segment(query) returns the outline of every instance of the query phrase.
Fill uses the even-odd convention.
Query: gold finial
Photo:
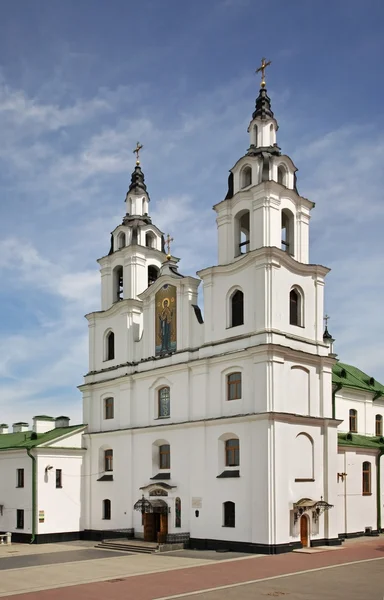
[[[140,165],[139,153],[142,148],[143,150],[143,145],[141,145],[138,141],[136,147],[133,151],[133,153],[136,153],[136,165]]]
[[[265,87],[265,70],[271,63],[271,61],[266,61],[266,58],[263,57],[261,61],[261,66],[256,70],[256,74],[257,73],[261,72],[261,87]]]
[[[170,248],[171,242],[175,241],[173,240],[175,239],[171,238],[169,234],[167,234],[167,237],[165,241],[165,246],[167,246],[167,257],[166,255],[167,260],[169,260],[171,259]]]

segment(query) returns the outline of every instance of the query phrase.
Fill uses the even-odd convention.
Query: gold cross
[[[261,72],[261,78],[262,76],[261,83],[261,87],[265,87],[265,70],[271,63],[271,61],[266,61],[266,58],[263,57],[261,62],[261,66],[256,70],[256,74],[257,73]]]
[[[142,148],[143,150],[143,145],[141,145],[138,141],[136,147],[133,151],[133,153],[136,153],[136,165],[140,165],[139,153]]]
[[[173,240],[175,239],[171,238],[169,234],[167,234],[167,237],[165,241],[165,246],[167,246],[167,259],[169,259],[171,258],[170,249],[171,242],[175,241]]]

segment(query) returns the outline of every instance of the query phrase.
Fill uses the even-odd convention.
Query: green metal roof
[[[378,397],[382,395],[384,396],[384,385],[378,382],[372,377],[368,375],[356,367],[339,362],[337,362],[333,368],[333,374],[332,378],[333,384],[340,385],[347,388],[356,389],[370,392]]]
[[[384,438],[382,437],[365,436],[363,435],[352,433],[338,433],[338,446],[351,446],[369,449],[384,450]]]
[[[16,433],[0,434],[0,451],[4,450],[22,448],[32,448],[54,440],[84,427],[84,425],[74,425],[74,426],[55,428],[47,432],[35,434],[34,432],[28,431]]]

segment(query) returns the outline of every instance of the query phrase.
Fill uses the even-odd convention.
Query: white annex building
[[[314,204],[297,192],[295,164],[277,146],[277,124],[263,80],[249,127],[249,149],[231,168],[226,198],[215,205],[218,239],[218,264],[200,270],[197,277],[182,275],[163,234],[151,220],[149,195],[138,158],[126,198],[126,215],[112,233],[110,252],[99,260],[101,275],[101,310],[87,315],[89,326],[89,371],[82,386],[83,415],[82,452],[72,452],[82,460],[79,495],[81,507],[77,528],[70,523],[70,507],[62,517],[65,523],[59,530],[54,515],[54,497],[45,499],[45,481],[39,479],[38,499],[32,507],[36,517],[45,506],[47,540],[80,537],[97,539],[129,534],[147,541],[189,543],[191,547],[277,553],[308,545],[339,544],[344,536],[381,531],[384,481],[380,466],[383,452],[384,386],[357,369],[337,361],[328,327],[324,328],[324,292],[327,267],[309,263],[310,214]],[[0,436],[0,468],[19,468],[6,433]],[[17,527],[15,512],[13,525],[0,519],[0,528],[39,537],[37,530]],[[63,462],[62,485],[76,486]],[[198,286],[202,286],[204,316],[198,305]],[[49,453],[49,464],[56,468],[54,453]],[[10,502],[17,509],[17,493]]]

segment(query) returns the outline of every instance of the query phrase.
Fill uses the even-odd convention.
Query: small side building
[[[339,362],[333,366],[333,387],[335,416],[340,422],[338,429],[337,497],[336,507],[339,533],[340,537],[353,537],[382,531],[384,525],[382,515],[384,503],[384,466],[383,462],[384,446],[383,428],[384,412],[384,386],[373,378],[354,366]]]
[[[83,462],[83,458],[85,450],[82,446],[82,435],[85,429],[84,425],[69,426],[69,417],[60,416],[56,418],[42,415],[33,418],[33,426],[30,430],[27,422],[14,423],[10,432],[7,424],[0,424],[0,532],[12,532],[12,541],[37,543],[74,540],[80,538]]]

